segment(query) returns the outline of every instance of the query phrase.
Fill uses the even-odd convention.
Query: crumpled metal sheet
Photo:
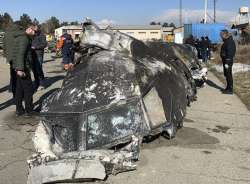
[[[54,160],[49,160],[52,158],[44,157],[41,153],[34,155],[28,160],[29,168],[30,168],[29,173],[27,184],[40,184],[54,182],[74,182],[94,180],[104,180],[107,175],[111,174],[115,175],[122,172],[134,170],[136,169],[136,165],[134,163],[139,157],[139,151],[140,139],[132,135],[132,141],[128,144],[118,151],[110,150],[97,150],[81,151],[65,153],[59,157]]]
[[[55,161],[40,165],[32,168],[30,171],[28,178],[27,184],[36,184],[51,183],[66,182],[87,181],[91,179],[95,179],[104,180],[106,176],[106,172],[104,167],[101,163],[101,162],[94,160],[72,159],[65,159],[63,160]]]
[[[43,173],[43,168],[50,163],[53,171],[57,170],[53,163],[60,164],[65,167],[65,160],[92,160],[103,165],[107,174],[115,174],[137,168],[134,163],[139,157],[139,146],[143,137],[166,132],[170,139],[174,137],[178,127],[182,127],[183,120],[185,116],[188,103],[196,94],[196,88],[193,84],[193,79],[189,66],[180,59],[174,60],[167,53],[175,55],[174,51],[156,52],[157,44],[150,46],[127,35],[109,30],[100,30],[92,21],[88,21],[83,24],[83,34],[76,58],[81,62],[72,70],[68,73],[63,82],[61,89],[52,94],[44,101],[41,112],[42,120],[39,126],[34,139],[38,154],[29,159],[30,173],[30,179],[37,175],[42,178],[50,178],[47,172]],[[58,170],[53,176],[57,182],[57,175],[59,180],[74,179],[70,174],[64,179]],[[84,176],[78,174],[79,178],[84,179]],[[86,169],[83,165],[82,172]],[[150,107],[154,103],[154,108]]]

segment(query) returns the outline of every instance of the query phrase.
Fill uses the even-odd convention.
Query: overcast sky
[[[61,21],[75,21],[73,20],[82,21],[86,16],[98,22],[110,22],[116,24],[148,24],[152,21],[171,22],[178,22],[179,0],[1,0],[0,5],[0,15],[7,11],[15,19],[19,18],[21,14],[25,13],[29,14],[32,18],[36,17],[39,21],[43,21],[52,16],[56,16]],[[250,7],[250,0],[218,0],[217,7],[218,21],[223,22],[229,22],[237,14],[239,7],[244,6]],[[204,0],[183,0],[184,22],[196,22],[202,20],[204,9]],[[213,0],[208,0],[209,9],[213,9]],[[212,17],[212,11],[210,13]]]

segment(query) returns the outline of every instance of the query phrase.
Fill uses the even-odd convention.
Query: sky
[[[161,22],[173,22],[178,24],[179,10],[179,0],[87,0],[14,0],[1,0],[0,4],[0,15],[7,11],[16,21],[23,13],[27,13],[30,17],[35,18],[42,22],[55,15],[60,21],[76,21],[82,22],[87,17],[99,23],[104,23],[119,24],[123,25],[128,24],[133,24],[144,25],[148,24],[152,21]],[[250,0],[217,0],[217,14],[219,22],[228,22],[234,18],[239,10],[239,7],[244,6],[250,7]],[[204,15],[204,0],[183,0],[183,20],[185,23],[196,22],[200,21]],[[208,8],[210,9],[209,13],[212,17],[213,0],[208,0]]]

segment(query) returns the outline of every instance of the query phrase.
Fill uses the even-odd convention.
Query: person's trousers
[[[211,57],[211,49],[207,49],[207,57],[210,61]]]
[[[70,53],[68,54],[63,54],[62,63],[64,64],[68,64],[72,63],[72,54]]]
[[[202,53],[202,59],[204,63],[206,63],[208,59],[207,52],[208,51],[203,50]]]
[[[232,91],[233,91],[233,77],[232,72],[233,62],[223,62],[224,75],[226,79],[227,83],[227,85],[226,89]]]
[[[13,69],[11,62],[10,65],[10,89],[13,95],[13,98],[15,98],[16,88],[16,79],[17,81],[16,77],[16,73],[15,69]]]
[[[34,94],[32,83],[31,77],[29,72],[26,72],[26,77],[21,77],[17,75],[16,88],[16,97],[15,95],[16,111],[19,112],[24,112],[24,109],[22,103],[24,99],[25,105],[25,111],[29,113],[29,112],[33,111],[34,106],[33,105],[33,92]]]
[[[35,86],[37,89],[40,85],[44,85],[42,83],[45,78],[44,76],[43,67],[43,55],[45,55],[41,52],[35,52],[33,58],[34,62],[33,60],[33,72],[35,80]]]

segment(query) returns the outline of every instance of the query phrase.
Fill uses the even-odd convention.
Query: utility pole
[[[182,19],[183,21],[182,15],[183,17],[182,12],[183,8],[182,4],[182,0],[180,0],[179,3],[179,20],[180,28],[183,24],[183,22]]]
[[[217,0],[214,0],[214,23],[216,23],[216,6]]]
[[[205,25],[207,22],[207,14],[208,2],[209,1],[205,0],[205,11],[204,14],[205,12],[204,20]]]

